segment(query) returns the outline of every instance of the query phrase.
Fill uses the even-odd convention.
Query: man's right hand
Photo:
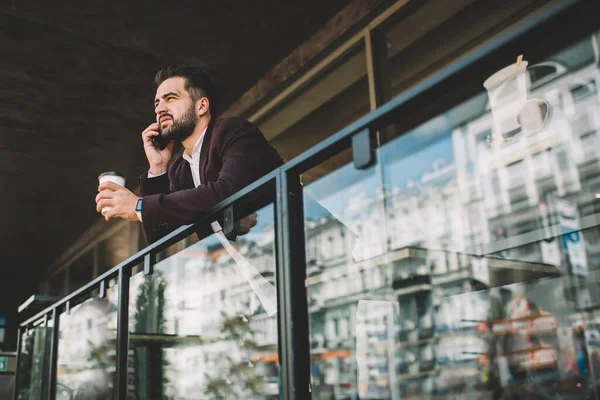
[[[174,146],[174,142],[170,141],[166,147],[162,150],[161,150],[154,145],[151,139],[155,136],[159,135],[159,123],[153,123],[146,128],[142,133],[142,137],[145,153],[149,163],[149,172],[155,175],[159,175],[165,172],[172,155]]]

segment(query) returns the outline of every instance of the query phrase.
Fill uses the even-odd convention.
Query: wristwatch
[[[138,198],[135,208],[135,212],[137,215],[139,220],[142,221],[142,217],[141,213],[142,209],[142,202],[143,198],[139,197],[141,198]]]

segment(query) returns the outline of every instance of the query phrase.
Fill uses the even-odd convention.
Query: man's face
[[[161,127],[162,135],[167,139],[181,142],[190,136],[193,132],[198,121],[194,103],[189,94],[184,88],[185,83],[185,79],[181,77],[174,77],[166,80],[158,87],[155,99],[155,110],[157,121]]]

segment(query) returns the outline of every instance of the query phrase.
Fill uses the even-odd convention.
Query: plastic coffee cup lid
[[[114,171],[108,171],[99,175],[98,178],[99,179],[105,176],[118,176],[124,178],[126,177],[122,174],[118,172]]]

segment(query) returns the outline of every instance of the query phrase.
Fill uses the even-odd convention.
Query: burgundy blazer
[[[167,174],[152,178],[148,178],[146,173],[139,177],[142,198],[142,222],[144,234],[148,243],[154,242],[180,226],[193,223],[203,217],[212,207],[284,163],[274,148],[270,145],[257,127],[243,119],[235,117],[210,122],[205,134],[200,153],[200,173],[201,185],[195,188],[189,163],[181,156],[170,165]]]

